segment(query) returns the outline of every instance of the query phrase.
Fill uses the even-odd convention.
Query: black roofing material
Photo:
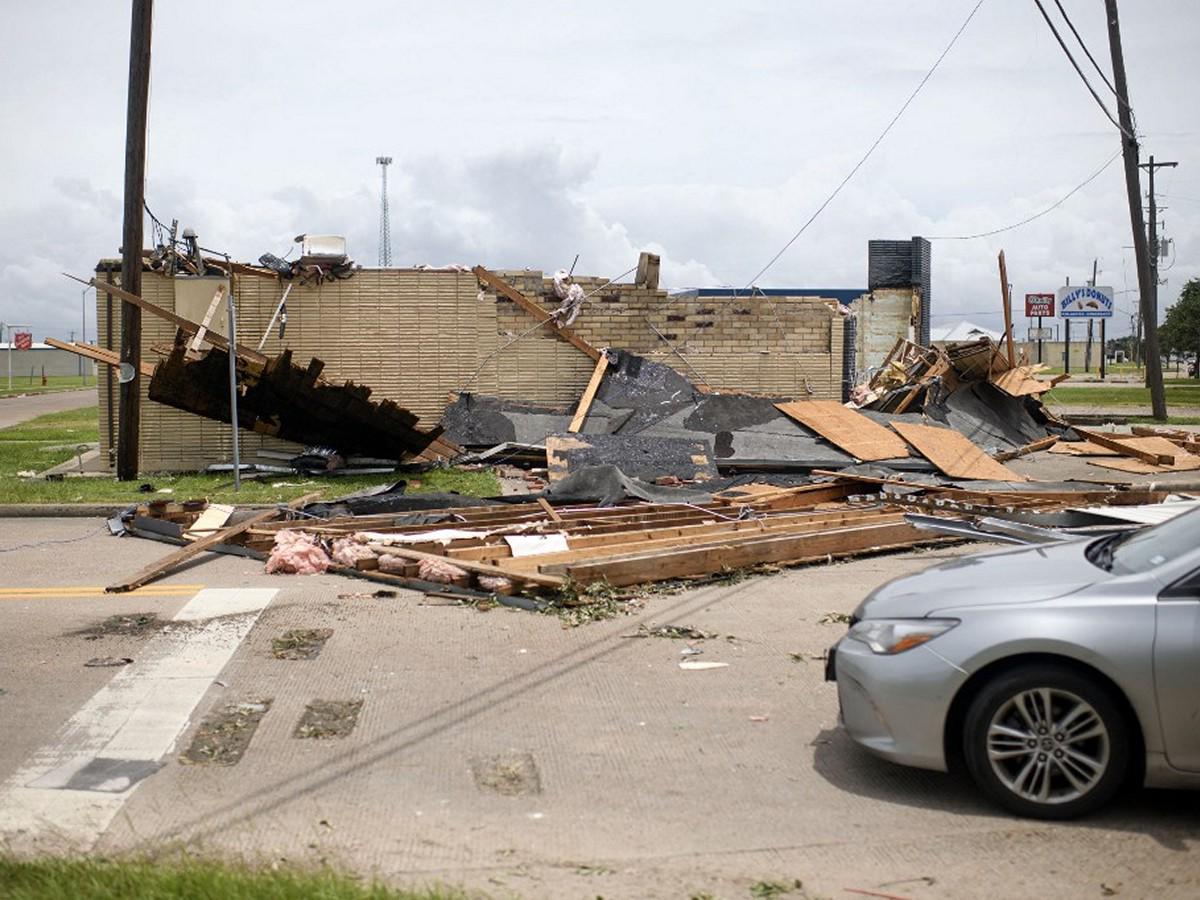
[[[711,480],[717,476],[717,469],[712,457],[711,441],[701,438],[669,438],[619,435],[591,435],[563,434],[554,436],[556,440],[549,458],[550,479],[555,480],[581,468],[609,465],[615,465],[628,476],[650,481],[662,476],[674,476],[682,480]]]

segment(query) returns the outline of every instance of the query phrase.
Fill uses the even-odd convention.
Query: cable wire
[[[1132,141],[1137,139],[1128,132],[1113,115],[1089,81],[1060,34],[1047,12],[1041,0],[1033,0],[1063,51],[1092,96],[1110,121],[1125,137]]]
[[[935,72],[986,0],[978,0],[958,30],[927,72],[891,120],[871,145],[866,152],[834,190],[800,228],[775,255],[746,285],[746,290],[751,287],[780,259],[802,234],[806,231],[866,162],[898,121]]]
[[[1081,48],[1106,85],[1122,105],[1128,106],[1118,93],[1106,74],[1092,55],[1070,18],[1060,0],[1055,0],[1056,5],[1062,17],[1075,37]]]
[[[1012,230],[1032,222],[1046,215],[1059,207],[1071,197],[1098,177],[1121,155],[1122,151],[1118,150],[1112,156],[1087,178],[1050,206],[1043,210],[1018,222],[988,231],[968,235],[950,236],[930,236],[927,240],[968,240],[986,237]]]

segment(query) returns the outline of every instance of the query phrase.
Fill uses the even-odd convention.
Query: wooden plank
[[[777,409],[863,462],[901,458],[909,456],[907,445],[900,437],[861,413],[832,400],[807,400],[774,404]]]
[[[1000,250],[998,259],[1005,326],[1005,339],[1007,350],[1007,358],[1009,369],[1015,368],[1017,364],[1014,351],[1013,329],[1011,303],[1011,298],[1004,251]]]
[[[66,343],[51,337],[46,337],[44,342],[53,347],[70,352],[85,358],[94,360],[110,367],[119,368],[120,362],[119,354],[114,351],[109,351],[104,348],[81,342]],[[139,370],[143,376],[152,377],[156,364],[142,360],[139,364]]]
[[[158,317],[170,322],[188,334],[193,334],[199,329],[200,325],[146,300],[135,294],[93,278],[86,283],[114,296]],[[239,343],[236,354],[241,358],[259,365],[265,365],[269,358]],[[215,333],[209,333],[206,337],[207,342],[221,349],[228,350],[229,344],[225,337]]]
[[[993,457],[996,461],[1001,462],[1021,457],[1026,455],[1053,447],[1059,440],[1058,435],[1052,435],[1046,438],[1028,443],[1012,450],[996,452]]]
[[[1121,455],[1135,459],[1152,466],[1170,466],[1174,464],[1174,446],[1167,443],[1172,449],[1166,450],[1159,445],[1137,445],[1137,441],[1154,440],[1150,438],[1127,438],[1120,440],[1111,435],[1098,432],[1088,431],[1075,427],[1076,433],[1093,443],[1110,450],[1115,451]]]
[[[616,587],[680,577],[709,574],[764,563],[796,563],[848,556],[873,550],[912,546],[931,541],[930,533],[921,531],[906,523],[890,523],[831,530],[818,533],[765,538],[761,540],[683,548],[678,551],[612,559],[564,566],[565,573],[577,583],[584,584],[603,580]]]
[[[600,360],[601,352],[576,334],[572,330],[553,321],[550,313],[497,275],[482,266],[475,266],[472,271],[481,282],[512,301],[528,314],[544,324],[548,331],[561,337],[595,361]]]
[[[539,497],[537,499],[537,504],[543,508],[552,521],[558,522],[562,522],[563,518],[551,505],[545,498]]]
[[[950,429],[905,422],[891,422],[892,427],[922,455],[950,477],[974,480],[990,480],[1024,482],[1029,480],[990,458],[983,450],[957,431]]]
[[[1089,464],[1097,467],[1137,474],[1164,474],[1172,472],[1193,471],[1200,469],[1200,457],[1181,450],[1173,455],[1173,462],[1169,465],[1156,465],[1145,462],[1139,459],[1115,457],[1088,460]]]
[[[105,593],[121,593],[130,591],[165,575],[180,564],[217,545],[225,543],[246,532],[255,525],[269,520],[279,515],[279,509],[271,509],[260,512],[235,525],[225,528],[199,539],[143,569],[128,580],[105,588]],[[292,500],[288,505],[289,509],[298,508],[320,496],[320,491]]]
[[[217,288],[198,330],[192,340],[189,347],[189,357],[198,354],[201,344],[205,342],[205,336],[214,316],[220,305],[226,290],[223,282]]]
[[[582,395],[575,413],[566,431],[573,433],[579,432],[583,425],[591,405],[608,365],[608,359],[607,354],[601,353],[590,379]]]
[[[192,523],[182,535],[185,541],[194,541],[224,527],[234,511],[235,507],[231,505],[221,504],[209,504]]]

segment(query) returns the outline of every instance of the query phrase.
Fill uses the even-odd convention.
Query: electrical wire
[[[1122,151],[1118,150],[1104,163],[1085,180],[1073,188],[1055,203],[1043,210],[1018,222],[1005,226],[976,234],[952,236],[933,236],[926,238],[931,241],[940,240],[968,240],[986,237],[1012,230],[1032,222],[1046,215],[1059,207],[1071,197],[1098,177],[1121,155]]]
[[[1060,0],[1054,0],[1060,13],[1085,54],[1110,91],[1117,97],[1118,101],[1124,105],[1128,105],[1120,96],[1106,74],[1097,62],[1087,47],[1074,25]]]
[[[1041,0],[1033,0],[1063,51],[1092,96],[1111,123],[1127,138],[1132,141],[1136,140],[1135,136],[1125,129],[1113,115],[1089,81],[1048,14]]]
[[[802,234],[806,231],[866,162],[898,121],[938,68],[960,37],[985,1],[978,0],[962,24],[930,68],[887,125],[859,160],[833,191],[801,227],[772,258],[746,285],[746,289],[750,288],[780,259]]]

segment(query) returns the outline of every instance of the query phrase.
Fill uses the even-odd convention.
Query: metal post
[[[1064,341],[1064,373],[1069,375],[1070,371],[1070,319],[1064,319],[1063,325]]]
[[[1106,374],[1106,319],[1102,318],[1100,321],[1100,340],[1101,348],[1099,368],[1100,381],[1105,380]]]
[[[241,483],[240,472],[239,433],[238,418],[238,396],[236,371],[237,357],[236,314],[233,292],[231,289],[227,296],[228,322],[229,333],[228,338],[229,343],[228,350],[231,415],[231,433],[234,475],[234,490],[239,492]],[[232,269],[230,268],[231,288],[233,282]]]
[[[7,367],[8,373],[7,384],[8,390],[12,391],[12,361],[11,328],[4,323],[0,323],[0,337],[4,336],[6,326],[8,329],[9,338],[7,348]]]
[[[1043,316],[1038,316],[1037,318],[1039,338],[1038,336],[1037,349],[1038,355],[1037,359],[1038,363],[1043,363],[1043,334],[1042,330],[1043,324]]]
[[[86,318],[86,313],[87,305],[86,301],[88,289],[85,287],[81,293],[81,341],[87,343]],[[83,363],[83,358],[80,357],[82,380],[84,386],[87,386],[87,376],[86,367]]]

